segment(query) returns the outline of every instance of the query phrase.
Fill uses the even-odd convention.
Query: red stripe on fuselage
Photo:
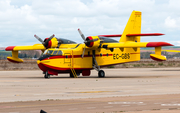
[[[83,56],[79,55],[75,55],[71,56],[73,55],[62,56],[58,55],[60,56],[55,56],[49,57],[45,59],[42,60],[55,59],[64,58],[68,57],[66,58],[73,58],[71,57],[76,58],[81,58]],[[84,57],[92,57],[92,55],[84,55]],[[99,53],[98,55],[94,55],[97,57],[101,56],[100,55]],[[102,54],[102,56],[107,56],[107,54]],[[112,56],[114,54],[108,54],[108,56]]]

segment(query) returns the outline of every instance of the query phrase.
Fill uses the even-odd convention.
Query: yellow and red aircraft
[[[77,77],[81,72],[83,76],[89,76],[92,69],[97,69],[99,77],[105,77],[105,72],[99,68],[103,67],[118,64],[129,62],[138,61],[140,60],[140,48],[151,47],[155,47],[155,54],[151,54],[150,56],[153,60],[164,61],[166,60],[166,57],[161,55],[161,46],[173,46],[172,44],[165,42],[140,42],[140,36],[159,36],[164,34],[158,33],[141,33],[141,12],[137,11],[133,11],[129,19],[122,35],[119,34],[115,35],[105,35],[91,36],[85,37],[79,29],[78,30],[84,42],[83,44],[77,44],[70,40],[65,39],[57,38],[52,35],[51,37],[47,38],[43,41],[42,39],[35,35],[35,37],[43,44],[38,44],[27,46],[10,46],[6,48],[6,51],[12,51],[12,57],[6,57],[10,62],[20,63],[24,61],[18,57],[18,51],[27,50],[42,50],[43,52],[42,56],[37,60],[38,67],[43,71],[45,78],[49,78],[51,74],[52,75],[57,75],[60,73],[70,73],[70,77]],[[121,37],[119,41],[117,41],[106,37]]]

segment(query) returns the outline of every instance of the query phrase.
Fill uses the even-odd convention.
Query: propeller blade
[[[84,41],[85,41],[85,37],[83,33],[82,33],[80,29],[78,29],[78,31]]]
[[[86,45],[83,50],[83,53],[81,57],[83,58],[84,56]]]
[[[43,44],[45,44],[45,43],[41,38],[36,35],[33,36]]]

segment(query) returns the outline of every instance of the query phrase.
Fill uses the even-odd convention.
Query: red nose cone
[[[95,42],[89,42],[91,43],[87,43],[86,46],[91,47],[93,47],[94,43]],[[90,36],[86,38],[87,42],[88,40],[92,40],[94,39]]]

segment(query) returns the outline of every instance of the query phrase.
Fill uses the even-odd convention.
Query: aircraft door
[[[72,54],[68,53],[63,54],[65,55],[64,62],[65,63],[71,63],[71,55]]]

